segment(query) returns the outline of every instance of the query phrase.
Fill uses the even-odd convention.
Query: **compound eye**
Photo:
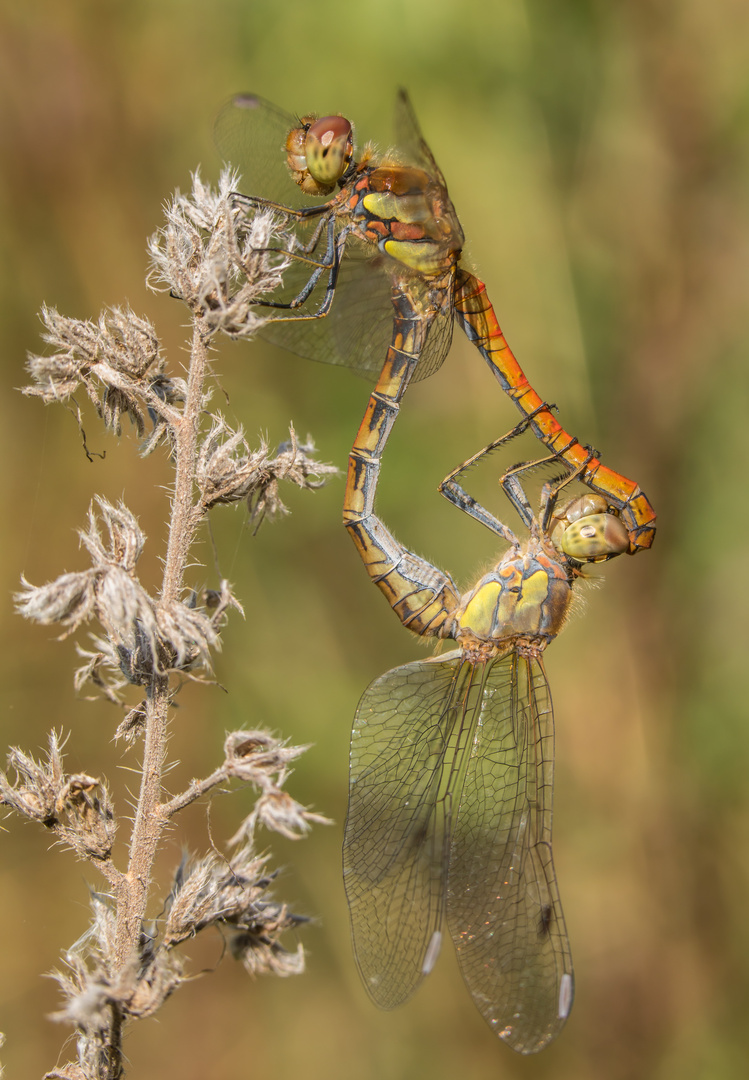
[[[353,131],[351,123],[342,116],[328,116],[314,122],[307,132],[305,144],[306,163],[310,176],[319,183],[332,189],[349,167],[353,154]]]
[[[571,500],[556,510],[555,517],[564,518],[569,524],[582,517],[598,514],[607,513],[608,505],[605,499],[600,495],[588,492]]]
[[[561,549],[568,556],[578,561],[600,561],[629,551],[629,539],[626,529],[618,517],[607,513],[597,513],[578,518],[564,530],[561,539]]]

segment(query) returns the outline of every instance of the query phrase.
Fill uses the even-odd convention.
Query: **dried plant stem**
[[[117,866],[112,855],[119,821],[106,782],[92,773],[66,773],[60,735],[51,731],[46,756],[40,760],[12,747],[7,762],[16,779],[0,770],[0,805],[40,824],[104,876],[110,890],[91,893],[92,925],[64,955],[64,970],[55,973],[65,998],[65,1008],[55,1016],[76,1028],[77,1059],[46,1075],[57,1080],[119,1080],[123,1075],[123,1033],[130,1022],[151,1016],[186,978],[178,946],[206,928],[217,926],[249,973],[287,976],[304,970],[304,948],[287,951],[278,938],[307,920],[271,898],[268,856],[255,853],[254,834],[259,825],[295,840],[324,819],[296,802],[282,787],[302,747],[291,747],[256,726],[232,732],[225,738],[222,763],[205,778],[192,780],[181,793],[167,798],[164,789],[170,714],[177,679],[207,680],[229,609],[243,611],[227,580],[200,595],[184,586],[189,557],[202,520],[216,506],[244,503],[254,521],[286,512],[277,490],[281,480],[312,491],[338,470],[314,461],[312,444],[300,445],[294,433],[273,455],[265,444],[251,451],[242,432],[208,409],[208,349],[217,332],[249,338],[258,324],[252,305],[278,284],[280,270],[266,258],[277,234],[270,215],[248,219],[232,198],[233,177],[225,172],[215,192],[195,177],[191,196],[176,196],[163,229],[151,240],[152,279],[190,308],[193,330],[187,379],[169,375],[154,327],[128,310],[110,309],[95,322],[71,319],[44,308],[45,339],[54,354],[29,356],[33,384],[24,391],[50,403],[69,400],[82,386],[105,424],[119,434],[123,416],[132,421],[144,456],[166,444],[175,473],[161,591],[154,597],[139,580],[136,567],[147,538],[125,503],[115,506],[97,494],[80,538],[91,565],[37,587],[24,580],[16,599],[18,612],[43,625],[61,625],[65,637],[92,619],[101,627],[74,678],[77,690],[88,683],[122,709],[128,686],[140,696],[115,733],[131,746],[143,736],[140,786],[130,832],[126,871]],[[250,785],[260,794],[229,843],[228,855],[186,856],[176,870],[157,917],[147,922],[157,849],[176,812],[222,783]]]
[[[147,905],[153,864],[161,835],[168,819],[162,808],[162,781],[168,729],[168,712],[171,693],[168,677],[154,673],[147,691],[144,748],[141,784],[132,833],[126,887],[118,897],[116,951],[118,968],[127,963],[137,945]],[[194,486],[200,412],[204,396],[207,350],[201,318],[194,319],[186,398],[182,415],[174,432],[175,480],[170,520],[169,537],[161,594],[162,603],[168,603],[177,599],[181,591],[187,557],[201,513],[194,503]]]
[[[168,603],[177,599],[181,590],[185,567],[186,557],[202,514],[194,505],[193,498],[200,412],[202,406],[207,357],[206,337],[203,328],[203,320],[197,317],[194,321],[190,365],[187,383],[187,393],[182,415],[175,431],[175,482],[166,559],[161,596],[162,602]]]
[[[167,722],[170,694],[168,678],[156,675],[146,694],[146,714],[141,784],[131,837],[129,862],[124,888],[117,893],[117,923],[115,945],[116,966],[119,971],[130,960],[138,943],[147,905],[153,864],[160,837],[166,822],[160,811],[163,769],[166,754]]]

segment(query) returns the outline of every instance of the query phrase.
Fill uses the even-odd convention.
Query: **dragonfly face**
[[[616,555],[626,552],[629,547],[629,540],[625,529],[620,519],[612,514],[602,513],[582,518],[570,525],[564,532],[561,542],[563,552],[574,560],[595,562],[604,561]]]
[[[313,115],[302,117],[300,126],[290,130],[286,141],[287,163],[295,183],[308,195],[325,196],[331,194],[350,166],[353,158],[353,129],[351,123],[340,115],[317,118]]]
[[[629,540],[626,530],[619,517],[610,512],[605,499],[600,495],[586,494],[568,502],[556,512],[549,527],[550,539],[557,551],[579,562],[595,562],[604,561],[629,550]]]

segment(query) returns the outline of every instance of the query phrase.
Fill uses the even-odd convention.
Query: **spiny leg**
[[[295,208],[257,196],[250,196],[237,192],[232,192],[231,197],[237,204],[244,205],[250,208],[259,208],[273,210],[300,220],[305,220],[336,211],[340,203],[339,197],[332,199],[325,203],[299,208]]]
[[[316,287],[323,273],[328,270],[329,274],[324,297],[316,311],[288,316],[276,316],[273,321],[291,321],[321,318],[327,315],[332,303],[344,248],[350,230],[344,226],[336,236],[337,221],[334,207],[330,203],[322,207],[305,208],[319,213],[323,210],[329,211],[318,223],[306,245],[294,237],[297,249],[270,248],[256,249],[263,252],[278,254],[299,263],[305,263],[313,269],[304,285],[290,301],[258,300],[257,306],[293,311],[304,304]],[[234,201],[255,209],[272,209],[298,220],[306,220],[310,215],[254,197],[244,196],[234,192]],[[321,258],[316,260],[308,257],[316,248],[324,231],[326,236],[325,252]]]
[[[438,486],[439,492],[452,504],[497,534],[513,543],[517,542],[510,530],[463,488],[462,484],[458,483],[458,477],[473,467],[483,458],[528,430],[535,413],[522,419],[512,430],[490,443],[464,462],[449,474]],[[517,510],[525,525],[530,527],[534,514],[522,489],[519,485],[505,489],[506,494]],[[557,460],[557,455],[553,454],[546,458],[532,463],[533,467],[552,461]],[[543,402],[535,412],[551,410],[555,407]],[[527,467],[527,463],[522,465],[516,468]]]
[[[554,454],[541,459],[520,463],[506,470],[498,482],[528,527],[536,517],[521,482],[520,475],[550,463],[556,463],[563,467],[564,471],[542,485],[538,518],[542,533],[547,534],[548,524],[552,516],[559,496],[563,489],[576,480],[580,480],[589,462],[597,460],[598,454],[593,450],[586,447],[588,456],[576,468],[572,468],[565,460]],[[602,496],[597,495],[592,498],[600,499],[602,503],[606,502]]]
[[[616,508],[612,508],[605,497],[597,493],[589,493],[571,498],[559,505],[559,497],[570,484],[579,480],[586,463],[574,470],[554,456],[519,464],[507,470],[499,479],[500,486],[529,526],[531,533],[549,543],[558,554],[575,563],[604,561],[629,551],[629,537]],[[562,473],[544,483],[541,490],[538,515],[534,514],[520,478],[522,474],[554,462],[565,466]],[[588,450],[592,460],[597,456],[593,450]]]
[[[272,322],[313,320],[325,317],[329,312],[334,298],[342,256],[348,234],[348,230],[343,229],[336,238],[331,232],[331,240],[333,244],[333,252],[330,262],[317,266],[300,292],[289,302],[268,301],[264,300],[257,301],[257,305],[278,309],[294,310],[305,302],[316,286],[325,269],[330,270],[323,299],[315,311],[283,316],[272,316]],[[295,257],[292,252],[286,254]]]

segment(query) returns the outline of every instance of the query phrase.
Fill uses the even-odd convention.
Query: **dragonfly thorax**
[[[540,548],[519,553],[515,550],[509,552],[493,570],[480,579],[476,586],[463,597],[454,619],[452,635],[464,648],[472,642],[500,644],[522,638],[531,639],[542,648],[559,633],[566,618],[572,594],[566,570],[541,550]]]
[[[446,190],[422,169],[399,165],[385,165],[365,170],[355,185],[349,206],[361,238],[378,245],[381,250],[423,276],[432,276],[457,265],[465,238]]]

